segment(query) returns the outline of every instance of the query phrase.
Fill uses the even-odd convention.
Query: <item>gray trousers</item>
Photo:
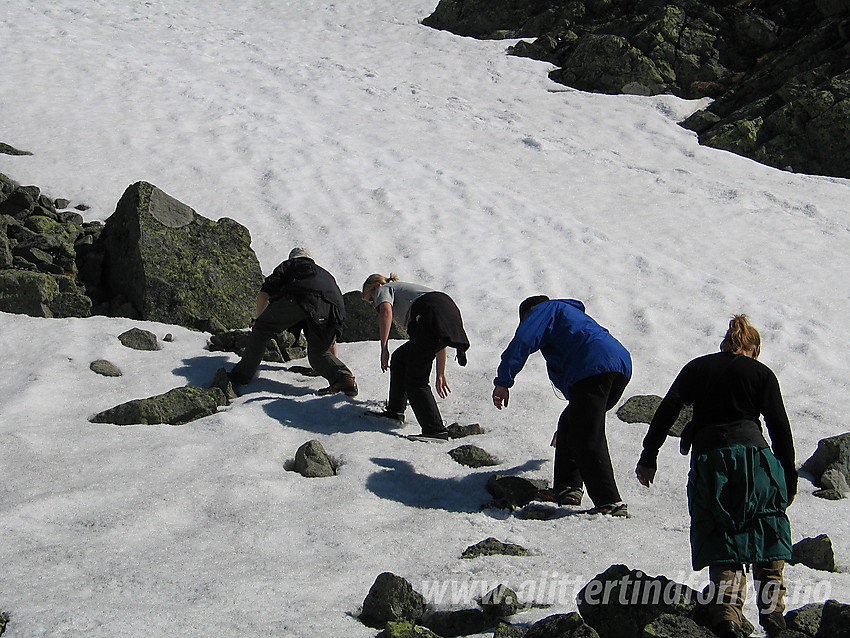
[[[289,298],[281,298],[270,303],[254,323],[248,344],[239,363],[231,370],[230,377],[233,382],[239,384],[246,384],[253,379],[262,360],[268,341],[277,334],[307,320],[306,334],[308,361],[313,369],[332,384],[345,376],[353,376],[349,368],[333,354],[331,349],[335,341],[336,333],[333,327],[319,326],[309,321],[307,315],[297,302]]]

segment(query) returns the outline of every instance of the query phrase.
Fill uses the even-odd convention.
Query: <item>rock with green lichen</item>
[[[212,221],[196,213],[193,209],[146,182],[137,182],[126,189],[113,214],[107,219],[99,240],[104,250],[100,294],[109,299],[124,298],[121,312],[143,319],[197,328],[213,321],[227,328],[247,327],[255,310],[256,296],[264,280],[258,260],[250,246],[250,234],[245,227],[228,218]]]
[[[93,423],[105,423],[119,425],[149,425],[158,424],[181,425],[216,413],[218,407],[227,404],[227,399],[220,388],[202,388],[185,386],[173,389],[163,394],[141,399],[134,400],[121,404],[90,417],[89,421]]]
[[[81,317],[89,316],[91,308],[91,301],[76,285],[73,279],[67,276],[46,274],[14,269],[0,270],[0,311],[50,318]]]

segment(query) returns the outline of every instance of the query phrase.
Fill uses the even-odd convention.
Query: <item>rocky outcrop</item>
[[[306,357],[306,341],[302,334],[296,335],[288,331],[283,331],[268,341],[262,360],[270,362],[280,363]],[[246,330],[234,330],[214,334],[210,337],[209,344],[210,351],[232,352],[241,355],[247,345],[250,338],[250,332]]]
[[[54,275],[24,270],[6,269],[0,271],[0,311],[49,318],[82,317],[90,316],[91,301],[77,285],[72,276]]]
[[[86,282],[89,293],[113,314],[203,329],[212,322],[225,328],[235,328],[247,326],[254,312],[256,295],[264,279],[257,259],[250,247],[249,231],[233,220],[224,218],[216,222],[198,215],[194,210],[149,183],[137,182],[126,189],[113,214],[107,219],[97,244],[103,253],[99,279]]]
[[[558,67],[549,74],[554,81],[585,91],[649,95],[669,93],[688,99],[711,97],[717,100],[682,124],[698,133],[702,144],[731,151],[784,170],[850,178],[850,0],[750,0],[742,2],[718,2],[707,0],[591,0],[559,3],[536,0],[441,0],[434,11],[422,24],[477,38],[526,38],[508,49],[511,54],[547,61]]]
[[[821,489],[814,494],[834,501],[845,497],[850,489],[848,485],[850,481],[850,432],[820,440],[814,454],[801,465],[800,471],[812,475],[814,482]]]
[[[378,319],[376,311],[369,303],[362,299],[361,291],[350,291],[343,295],[346,313],[346,319],[344,331],[338,341],[343,342],[374,341],[378,340]],[[389,339],[408,339],[406,331],[393,322],[391,326]]]

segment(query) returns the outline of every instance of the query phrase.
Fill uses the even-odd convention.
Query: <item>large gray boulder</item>
[[[227,400],[223,392],[217,388],[206,389],[188,386],[173,389],[163,394],[147,398],[134,400],[121,404],[90,417],[89,421],[93,423],[103,423],[119,425],[149,425],[158,424],[181,425],[216,413],[219,406],[227,405]]]
[[[847,492],[847,486],[850,481],[850,432],[820,440],[814,454],[801,465],[800,471],[805,472],[812,475],[815,484],[823,490],[836,493],[841,496],[845,496]]]
[[[250,246],[250,234],[245,227],[228,218],[212,221],[196,213],[193,209],[146,182],[137,182],[126,189],[113,214],[107,219],[99,240],[103,247],[102,280],[95,287],[102,299],[111,303],[114,314],[198,328],[215,323],[227,328],[247,327],[255,310],[255,299],[264,278],[259,263]]]

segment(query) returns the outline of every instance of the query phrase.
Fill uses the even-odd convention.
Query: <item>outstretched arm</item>
[[[447,357],[447,349],[444,348],[436,354],[436,378],[435,387],[440,398],[445,398],[451,391],[447,381],[445,373]]]
[[[392,305],[388,302],[383,302],[377,308],[379,324],[379,337],[381,345],[381,368],[383,372],[389,369],[389,362],[390,358],[388,346],[389,335],[392,323]]]

